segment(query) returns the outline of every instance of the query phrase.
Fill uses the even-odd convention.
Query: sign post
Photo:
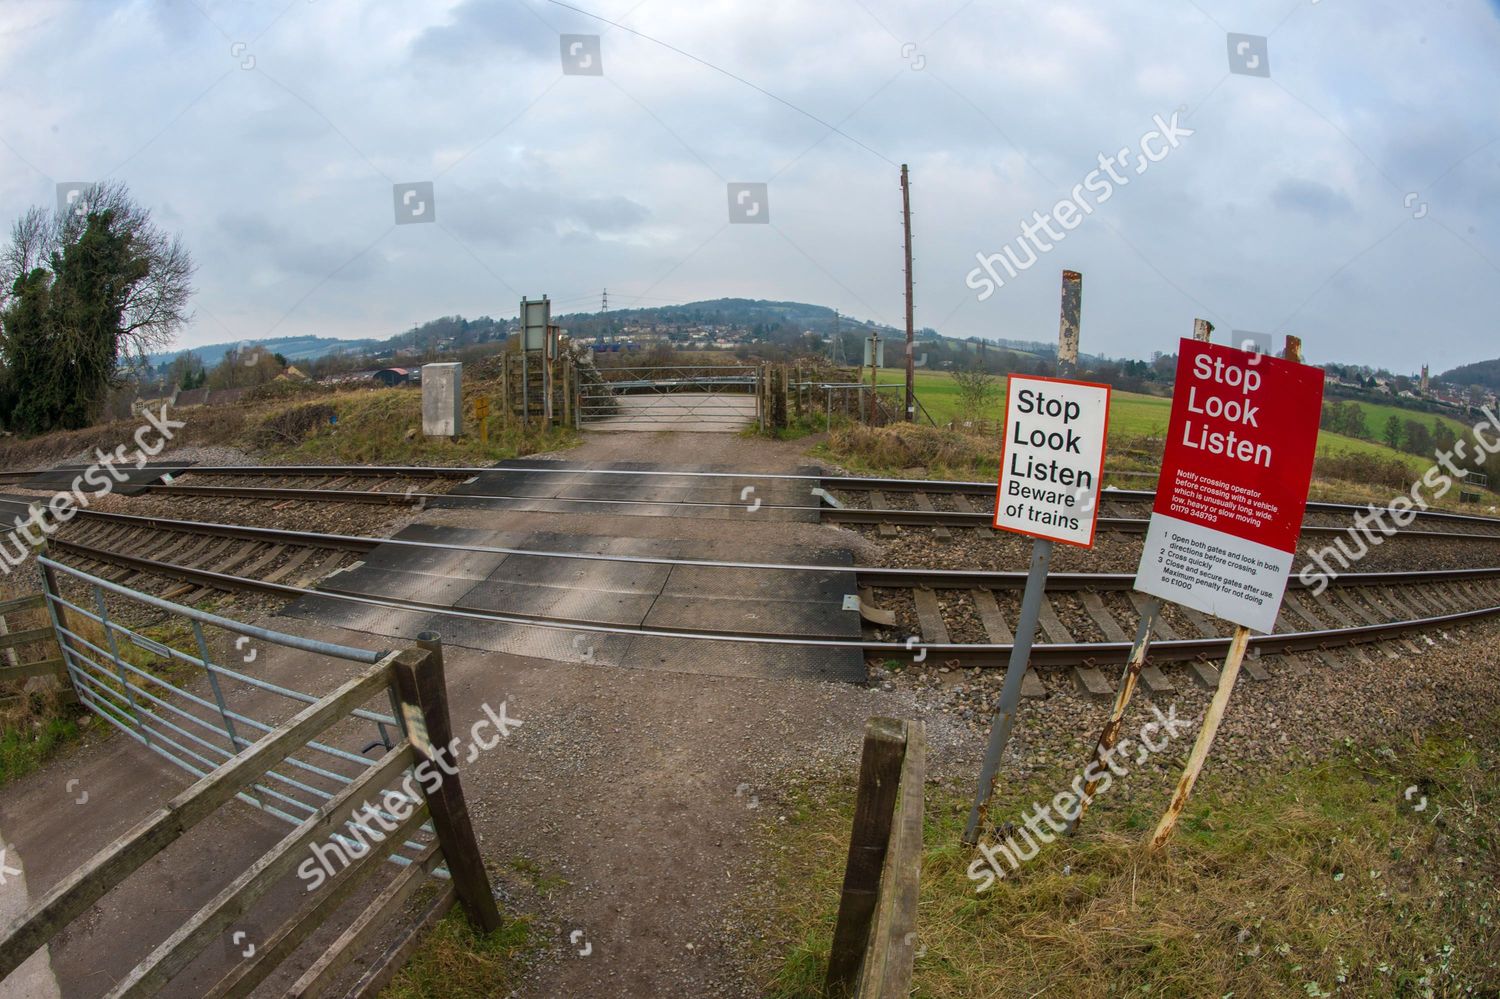
[[[1093,546],[1108,424],[1109,386],[1057,378],[1010,375],[1007,386],[1007,404],[1000,463],[1000,473],[993,527],[1034,537],[1028,578],[1003,686],[974,801],[962,839],[970,847],[977,842],[1005,748],[1012,731],[1037,626],[1054,544],[1059,542],[1087,548]],[[1081,274],[1064,271],[1058,372],[1070,374],[1076,367],[1081,305]]]
[[[1108,718],[1097,741],[1094,756],[1099,768],[1104,768],[1109,762],[1109,752],[1115,744],[1122,726],[1124,715],[1138,682],[1148,654],[1154,626],[1161,607],[1161,599],[1151,596],[1143,608],[1135,640],[1123,671],[1115,700]],[[1103,769],[1095,769],[1101,776],[1086,781],[1074,816],[1065,828],[1068,835],[1074,835],[1101,778]],[[1193,340],[1207,343],[1214,327],[1209,321],[1195,318]]]
[[[1152,849],[1160,848],[1170,837],[1210,749],[1229,700],[1252,631],[1273,632],[1294,558],[1312,474],[1322,404],[1323,372],[1294,361],[1185,339],[1181,345],[1163,465],[1135,586],[1137,590],[1217,616],[1237,625],[1218,685],[1173,798],[1152,836]]]

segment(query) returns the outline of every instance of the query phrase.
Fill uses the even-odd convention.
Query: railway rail
[[[798,505],[764,503],[766,509],[816,514],[822,522],[882,527],[930,527],[944,533],[950,529],[984,529],[990,525],[995,486],[987,482],[860,477],[655,470],[548,468],[532,464],[481,468],[452,468],[409,466],[194,466],[168,481],[145,485],[140,491],[150,495],[284,502],[355,503],[415,507],[447,495],[454,486],[470,482],[481,473],[509,470],[540,474],[659,476],[685,479],[794,480],[809,482],[809,503]],[[1415,509],[1401,512],[1412,519],[1396,535],[1424,535],[1447,540],[1500,542],[1500,519],[1448,511]],[[1100,531],[1128,535],[1145,534],[1155,493],[1151,490],[1107,489],[1101,495]],[[1352,517],[1379,508],[1351,504],[1309,501],[1303,532],[1306,536],[1336,536],[1348,533]],[[555,497],[550,500],[582,509],[661,505],[661,501],[612,498]],[[467,493],[467,500],[520,500],[534,498],[514,493]],[[691,502],[687,506],[743,509],[743,504],[728,502]]]
[[[1004,666],[1013,641],[1009,628],[1025,573],[730,562],[535,550],[281,530],[82,510],[69,538],[52,541],[53,555],[112,581],[192,603],[214,593],[252,593],[287,599],[312,595],[399,610],[419,610],[453,617],[551,629],[728,642],[854,648],[874,659],[935,659],[964,666]],[[866,617],[876,621],[859,640],[612,626],[562,618],[476,612],[414,601],[361,596],[318,585],[380,545],[602,561],[853,574]],[[1447,630],[1500,614],[1500,568],[1347,574],[1319,597],[1293,578],[1278,633],[1253,638],[1251,647],[1267,654],[1308,653],[1326,660],[1338,649],[1359,657],[1370,645],[1390,656],[1401,655],[1389,642],[1406,643],[1406,652],[1420,652],[1411,639],[1432,643]],[[1123,662],[1131,645],[1127,632],[1139,610],[1129,574],[1057,573],[1050,578],[1041,621],[1045,641],[1033,647],[1033,666],[1072,667],[1082,689],[1105,697],[1111,685],[1097,667]],[[1212,673],[1205,660],[1221,655],[1229,643],[1223,627],[1187,609],[1175,608],[1160,621],[1152,662],[1188,662],[1200,680]],[[1153,665],[1144,678],[1149,689],[1171,688],[1171,681]],[[1246,669],[1253,676],[1265,674],[1253,661]]]

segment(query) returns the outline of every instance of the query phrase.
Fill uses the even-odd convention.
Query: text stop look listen
[[[1014,374],[1008,380],[1006,417],[994,527],[1084,547],[1092,544],[1107,428],[1110,388],[1104,385]]]
[[[1312,469],[1322,402],[1323,372],[1295,362],[1185,339],[1181,344],[1174,398],[1161,471],[1135,589],[1266,633],[1273,631],[1296,550]]]

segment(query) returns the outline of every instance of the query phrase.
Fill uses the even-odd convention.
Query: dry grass
[[[318,403],[286,407],[257,423],[257,430],[274,442],[260,457],[270,463],[324,462],[429,465],[464,465],[515,457],[569,446],[576,438],[571,430],[529,431],[502,421],[499,383],[465,382],[465,435],[456,442],[421,435],[421,392],[399,389],[351,392],[322,398]],[[479,438],[479,425],[473,418],[474,401],[482,396],[491,399],[490,440],[484,443]]]
[[[270,464],[304,461],[394,464],[460,464],[507,458],[568,446],[575,440],[571,430],[529,431],[503,424],[498,382],[465,381],[468,434],[457,442],[421,436],[421,392],[413,389],[364,389],[335,392],[284,391],[229,407],[197,407],[169,410],[169,417],[187,424],[175,432],[172,447],[225,446],[260,452],[257,457]],[[74,431],[53,433],[23,441],[11,439],[0,449],[0,467],[20,469],[91,455],[95,447],[108,453],[121,444],[133,449],[133,436],[144,420],[132,418]],[[482,395],[491,398],[491,441],[480,443],[477,423],[472,420],[473,402]]]
[[[1355,748],[1243,786],[1202,785],[1167,853],[1153,858],[1141,849],[1163,801],[1091,813],[1080,838],[1046,845],[1037,858],[980,896],[965,874],[972,854],[957,844],[969,803],[954,795],[929,790],[914,995],[936,999],[1024,996],[1455,996],[1500,994],[1500,861],[1495,853],[1500,797],[1500,719],[1490,719],[1474,737],[1451,733],[1415,745]],[[765,918],[774,940],[762,965],[769,994],[785,999],[819,996],[853,810],[848,787],[822,793],[816,806],[799,808],[772,848],[780,851],[779,906]],[[993,814],[1014,814],[1062,786],[1043,779],[1005,790]],[[1419,814],[1405,801],[1405,789],[1414,786],[1430,800]]]
[[[822,449],[826,456],[852,471],[891,474],[907,473],[953,478],[992,477],[998,472],[998,445],[993,440],[956,431],[917,424],[899,423],[884,427],[853,425],[835,428]]]

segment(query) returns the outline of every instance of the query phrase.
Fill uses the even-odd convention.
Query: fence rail
[[[55,676],[65,700],[73,700],[72,688],[55,634],[51,627],[45,626],[12,630],[12,618],[45,610],[46,602],[44,594],[35,594],[0,602],[0,684],[21,684],[34,677]],[[19,700],[22,695],[8,698],[0,696],[0,706]]]

